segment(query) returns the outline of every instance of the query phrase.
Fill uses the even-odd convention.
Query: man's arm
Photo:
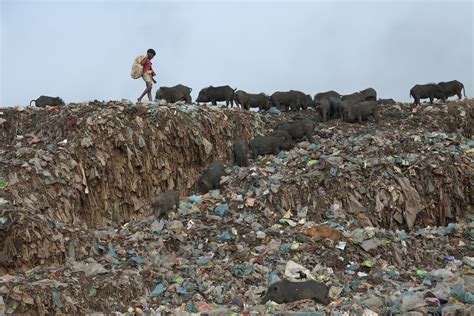
[[[145,65],[147,60],[148,60],[148,56],[144,56],[146,57],[139,63],[143,66]]]

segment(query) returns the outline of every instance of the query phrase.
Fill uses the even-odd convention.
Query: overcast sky
[[[474,96],[473,71],[473,24],[474,8],[473,1],[302,1],[161,1],[49,1],[1,0],[0,106],[24,105],[41,95],[61,96],[67,103],[97,99],[104,100],[127,98],[135,101],[144,88],[143,79],[133,80],[130,76],[132,61],[150,47],[158,52],[153,62],[158,84],[153,89],[153,97],[157,86],[170,86],[180,83],[193,87],[193,101],[201,88],[210,85],[229,85],[252,93],[282,91],[293,89],[311,94],[332,89],[344,94],[374,86],[380,97],[408,101],[409,90],[414,84],[458,79],[463,82],[468,96]]]

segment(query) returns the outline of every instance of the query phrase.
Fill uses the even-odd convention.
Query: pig
[[[294,146],[293,142],[283,141],[281,137],[275,136],[269,135],[271,136],[257,136],[251,141],[249,145],[252,157],[255,161],[259,155],[268,154],[273,154],[277,155],[281,150],[288,150]]]
[[[245,167],[248,166],[248,149],[247,145],[244,140],[239,139],[234,141],[233,145],[234,163],[241,167]]]
[[[358,92],[354,92],[354,93],[348,95],[344,95],[341,97],[341,101],[349,100],[353,103],[355,103],[365,101],[376,101],[376,98],[377,94],[375,89],[371,88],[367,88]]]
[[[333,118],[337,118],[341,117],[341,99],[338,97],[329,97],[329,101],[330,105],[331,115]]]
[[[218,189],[220,188],[220,178],[226,174],[224,165],[219,161],[213,161],[204,171],[199,179],[197,183],[197,188],[199,193],[203,194],[208,192],[209,190]]]
[[[288,91],[287,92],[277,91],[270,96],[271,105],[281,110],[287,111],[291,110],[295,110],[298,108],[299,104],[299,100],[297,95]]]
[[[294,90],[290,90],[289,92],[293,94],[297,97],[296,109],[294,110],[298,110],[302,109],[305,110],[313,104],[311,96],[300,91]]]
[[[195,102],[210,102],[214,105],[217,105],[217,101],[226,101],[226,107],[228,107],[230,102],[232,108],[234,103],[234,93],[236,89],[232,89],[229,85],[223,86],[215,87],[211,86],[201,89]]]
[[[432,105],[435,98],[445,101],[445,93],[443,89],[440,85],[432,83],[428,84],[424,84],[422,85],[418,84],[414,86],[410,89],[410,97],[414,97],[414,106],[420,105],[420,99],[424,99],[429,98]]]
[[[348,109],[354,105],[354,104],[365,101],[365,97],[359,92],[356,92],[351,94],[342,96],[339,108],[340,117],[346,120],[346,119],[345,115],[348,113]]]
[[[323,122],[326,122],[331,116],[331,108],[329,100],[324,98],[324,99],[319,100],[317,107],[319,113]]]
[[[365,101],[365,96],[363,95],[359,92],[354,92],[354,93],[347,95],[343,95],[341,98],[341,102],[345,102],[343,101],[349,102],[353,104],[360,102]]]
[[[305,120],[301,120],[290,122],[286,122],[278,125],[276,129],[279,130],[285,130],[291,135],[293,140],[296,141],[300,140],[305,137],[312,143],[314,142],[312,137],[315,125],[312,121],[308,119],[303,119]]]
[[[184,101],[189,104],[193,103],[192,102],[191,94],[192,88],[179,84],[172,87],[160,87],[156,92],[155,99],[158,100],[162,99],[167,101],[169,103],[174,103],[180,101]]]
[[[454,80],[453,81],[443,82],[439,82],[438,84],[444,91],[444,98],[448,98],[452,96],[457,95],[459,99],[461,99],[463,95],[462,95],[461,91],[462,92],[464,93],[464,97],[466,97],[464,85],[460,81]]]
[[[270,107],[270,101],[268,96],[263,93],[255,94],[248,93],[241,90],[235,91],[235,101],[244,109],[248,110],[251,108],[259,108],[260,111],[264,110],[268,110]]]
[[[312,280],[301,282],[292,282],[288,280],[281,280],[271,284],[260,302],[263,304],[270,300],[279,304],[288,303],[306,299],[312,299],[319,303],[327,306],[330,302],[330,298],[328,297],[329,291],[328,287],[323,283]]]
[[[331,90],[329,91],[317,93],[314,97],[314,104],[317,105],[321,100],[326,99],[328,100],[332,97],[340,99],[341,97],[341,95],[335,91]]]
[[[377,95],[376,90],[370,87],[368,88],[363,90],[359,92],[364,98],[367,101],[376,101],[377,99]]]
[[[361,123],[370,116],[374,116],[375,122],[378,122],[378,118],[377,114],[378,106],[376,101],[364,101],[355,104],[345,109],[345,113],[344,118],[347,122],[355,122],[356,118],[359,123]]]
[[[392,98],[388,99],[378,99],[377,103],[380,105],[395,105],[396,103],[397,102],[393,99]]]
[[[270,136],[274,136],[279,138],[283,141],[281,142],[293,142],[293,140],[290,134],[285,130],[276,130],[271,133]]]
[[[234,92],[233,100],[238,108],[240,108],[239,107],[243,109],[243,107],[242,105],[244,97],[246,97],[243,95],[247,93],[246,92],[241,90],[238,90]],[[242,102],[241,100],[242,98]]]
[[[30,101],[30,107],[33,101],[34,103],[35,101],[35,106],[38,107],[44,107],[48,105],[51,106],[60,106],[65,105],[64,101],[59,97],[43,96],[43,95],[38,98],[38,99]]]
[[[340,102],[340,98],[332,97],[328,97],[330,98],[324,98],[319,100],[317,103],[316,107],[320,115],[323,122],[325,122],[329,119],[334,118],[339,118],[340,116],[341,105]]]
[[[153,211],[155,216],[158,218],[168,217],[169,213],[174,210],[177,211],[179,207],[179,194],[180,196],[179,190],[175,189],[176,190],[170,190],[162,193],[156,198],[152,200],[151,207]]]

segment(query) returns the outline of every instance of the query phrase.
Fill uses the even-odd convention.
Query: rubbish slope
[[[474,100],[424,106],[414,115],[407,105],[382,106],[379,123],[350,124],[335,120],[317,124],[313,143],[302,141],[292,150],[251,160],[249,167],[232,166],[232,140],[241,138],[248,142],[255,134],[267,134],[277,122],[297,117],[317,119],[316,111],[275,114],[261,114],[233,109],[219,109],[181,105],[166,107],[132,107],[122,102],[92,103],[56,108],[2,109],[0,119],[0,311],[23,313],[66,313],[147,311],[238,312],[328,311],[332,310],[394,312],[445,310],[462,307],[467,311],[472,303],[474,231],[473,210]],[[308,300],[296,303],[260,305],[260,296],[272,280],[301,277],[324,280],[330,288],[331,304],[325,307]],[[175,178],[180,182],[181,209],[168,220],[159,221],[150,215],[149,200],[161,192],[175,187]],[[195,195],[194,183],[204,168],[216,158],[228,164],[227,175],[221,181],[222,189],[202,196]],[[317,225],[329,226],[343,233],[342,240],[333,241],[303,234],[303,229]]]

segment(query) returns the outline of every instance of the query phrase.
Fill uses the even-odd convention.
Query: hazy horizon
[[[298,2],[282,1],[182,1],[178,2],[100,1],[7,1],[1,1],[1,45],[0,106],[26,105],[41,95],[60,96],[66,103],[93,100],[115,100],[124,98],[135,101],[144,88],[143,80],[130,78],[131,65],[135,57],[145,53],[148,48],[154,48],[158,53],[153,61],[157,84],[153,88],[153,98],[158,86],[172,86],[179,83],[192,87],[193,102],[200,89],[212,85],[227,85],[253,93],[283,91],[294,89],[313,95],[320,91],[335,90],[345,95],[369,87],[376,88],[379,98],[392,98],[405,102],[409,101],[409,90],[414,84],[454,80],[463,81],[468,98],[474,96],[473,27],[474,1],[353,1],[302,1]]]

